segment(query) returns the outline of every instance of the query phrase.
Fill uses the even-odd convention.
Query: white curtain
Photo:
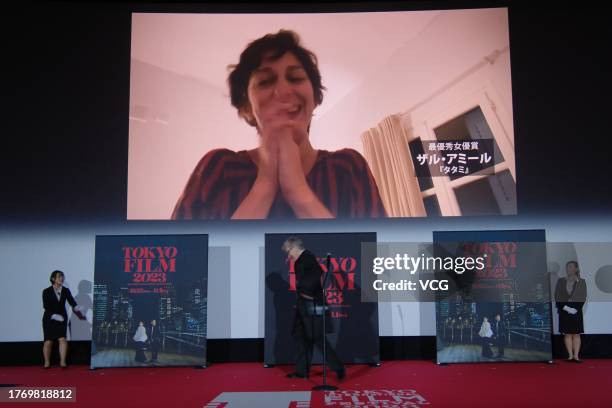
[[[377,126],[366,131],[361,136],[364,147],[364,154],[376,181],[384,206],[389,217],[413,217],[426,216],[423,200],[415,173],[408,145],[409,139],[398,115],[392,115],[383,119]]]

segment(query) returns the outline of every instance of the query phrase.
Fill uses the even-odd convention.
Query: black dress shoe
[[[574,358],[573,361],[573,362],[578,363],[582,363],[582,360]]]
[[[344,379],[346,376],[346,370],[347,369],[343,368],[337,371],[336,372],[336,376],[339,381]]]
[[[293,372],[286,375],[286,378],[300,378],[305,379],[309,377],[306,375],[295,372]]]

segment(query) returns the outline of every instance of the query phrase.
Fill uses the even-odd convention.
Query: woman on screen
[[[81,312],[82,310],[77,304],[68,288],[63,286],[65,277],[62,271],[56,270],[51,273],[50,278],[51,285],[42,291],[42,297],[44,312],[42,321],[44,338],[43,348],[44,368],[50,368],[50,362],[52,349],[54,340],[58,340],[59,344],[60,366],[66,368],[66,360],[68,349],[68,343],[66,338],[67,332],[68,317],[66,310],[66,302],[68,302],[73,309],[74,313],[81,319],[85,318]]]
[[[238,65],[232,66],[228,81],[232,105],[237,109],[239,117],[258,130],[259,146],[251,150],[233,151],[226,149],[218,149],[208,152],[197,165],[176,205],[172,215],[172,219],[255,219],[296,217],[301,218],[330,218],[339,217],[362,218],[384,217],[385,213],[376,183],[364,158],[356,150],[344,149],[336,151],[317,150],[310,144],[309,131],[314,109],[322,102],[324,89],[315,54],[300,45],[298,35],[291,31],[281,30],[275,34],[268,34],[250,43],[241,54]]]
[[[580,334],[584,332],[582,309],[586,301],[587,293],[586,281],[580,278],[580,270],[577,261],[569,261],[566,265],[566,277],[558,279],[555,291],[555,300],[559,318],[559,332],[564,335],[564,342],[568,355],[567,361],[581,363],[579,356],[581,344]]]

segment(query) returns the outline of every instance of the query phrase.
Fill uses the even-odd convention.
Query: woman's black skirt
[[[563,334],[580,334],[584,333],[583,319],[583,315],[581,311],[573,315],[570,314],[560,309],[559,314],[559,332]]]
[[[59,322],[48,317],[44,316],[42,321],[44,338],[45,341],[50,340],[56,340],[63,337],[65,338],[67,333],[67,319],[65,318],[63,322]]]

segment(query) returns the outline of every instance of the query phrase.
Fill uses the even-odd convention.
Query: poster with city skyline
[[[204,234],[187,235],[132,235],[96,236],[91,364],[91,368],[110,367],[174,366],[201,366],[206,364],[208,250],[208,236]]]
[[[522,231],[480,231],[434,232],[435,249],[451,256],[484,256],[485,267],[472,273],[450,276],[451,290],[436,299],[436,320],[437,360],[438,364],[447,363],[503,361],[552,361],[552,349],[551,342],[552,326],[549,278],[547,274],[545,235],[543,230]]]

